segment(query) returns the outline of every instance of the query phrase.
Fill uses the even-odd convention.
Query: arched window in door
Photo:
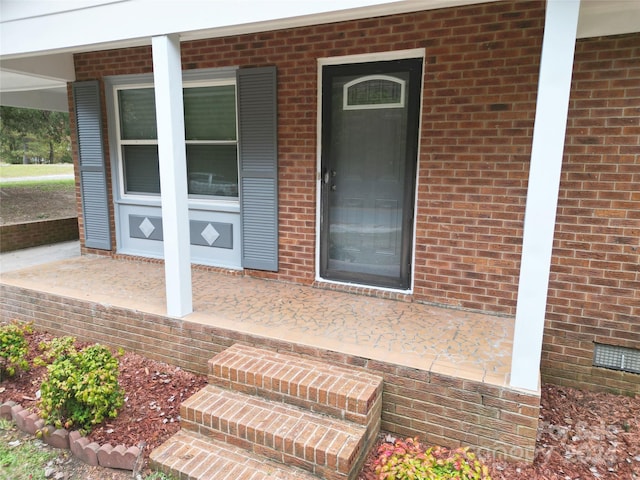
[[[370,75],[355,79],[347,83],[343,87],[343,109],[348,110],[389,108],[403,108],[405,100],[405,88],[406,84],[405,80],[386,75]]]

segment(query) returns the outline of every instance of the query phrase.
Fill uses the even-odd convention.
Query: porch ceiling
[[[314,2],[269,2],[267,9],[265,3],[245,0],[228,4],[195,2],[166,2],[154,3],[151,9],[147,0],[124,1],[86,0],[75,2],[23,2],[15,0],[1,0],[2,18],[0,22],[0,104],[6,105],[66,111],[65,95],[66,83],[73,80],[72,57],[74,53],[151,44],[151,36],[178,32],[182,40],[190,40],[248,33],[421,10],[489,2],[498,0],[349,0]],[[640,2],[629,0],[582,0],[577,36],[582,38],[640,32]],[[145,18],[146,22],[122,22],[121,18]],[[60,65],[71,66],[71,71],[61,72]],[[109,24],[111,28],[94,28],[98,24]],[[25,35],[24,32],[37,32],[39,35]]]
[[[194,312],[182,320],[362,357],[499,386],[508,386],[513,334],[513,319],[431,306],[369,297],[303,286],[193,269]],[[165,316],[164,270],[162,265],[86,256],[2,274],[1,283],[100,304]]]

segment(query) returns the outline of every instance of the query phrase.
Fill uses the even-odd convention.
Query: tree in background
[[[72,163],[70,140],[69,119],[68,113],[0,106],[0,159],[7,163]]]

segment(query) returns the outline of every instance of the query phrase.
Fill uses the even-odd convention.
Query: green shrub
[[[44,345],[45,357],[53,361],[47,368],[47,376],[41,385],[41,398],[38,405],[44,421],[57,427],[76,428],[88,431],[94,425],[101,423],[104,419],[116,417],[118,408],[123,405],[123,393],[118,383],[118,360],[107,347],[97,344],[89,346],[78,352],[74,345],[75,340],[71,337],[63,337]]]
[[[163,472],[156,471],[149,474],[144,477],[144,480],[174,480],[174,477],[170,475]]]
[[[5,376],[12,376],[16,374],[17,369],[28,370],[30,365],[26,359],[28,351],[28,343],[25,338],[25,334],[33,332],[29,324],[20,324],[16,322],[11,323],[0,326],[0,381],[4,380]]]
[[[56,337],[49,341],[39,343],[38,347],[43,353],[42,355],[35,358],[34,360],[34,364],[41,366],[50,364],[59,358],[69,356],[77,353],[75,345],[76,340],[74,337],[67,336],[63,337]]]
[[[378,449],[378,455],[375,461],[375,471],[380,480],[490,480],[488,468],[484,465],[466,448],[460,448],[452,450],[437,446],[426,449],[418,442],[417,438],[408,438],[404,440],[397,440],[393,443],[383,443]]]

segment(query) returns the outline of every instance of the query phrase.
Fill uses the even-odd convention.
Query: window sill
[[[240,213],[240,207],[239,200],[225,200],[217,199],[213,200],[195,199],[189,199],[188,205],[189,210],[214,211],[234,213]],[[156,207],[161,208],[161,200],[159,196],[154,198],[146,197],[137,197],[133,198],[129,197],[122,198],[115,201],[116,205],[141,206]]]

